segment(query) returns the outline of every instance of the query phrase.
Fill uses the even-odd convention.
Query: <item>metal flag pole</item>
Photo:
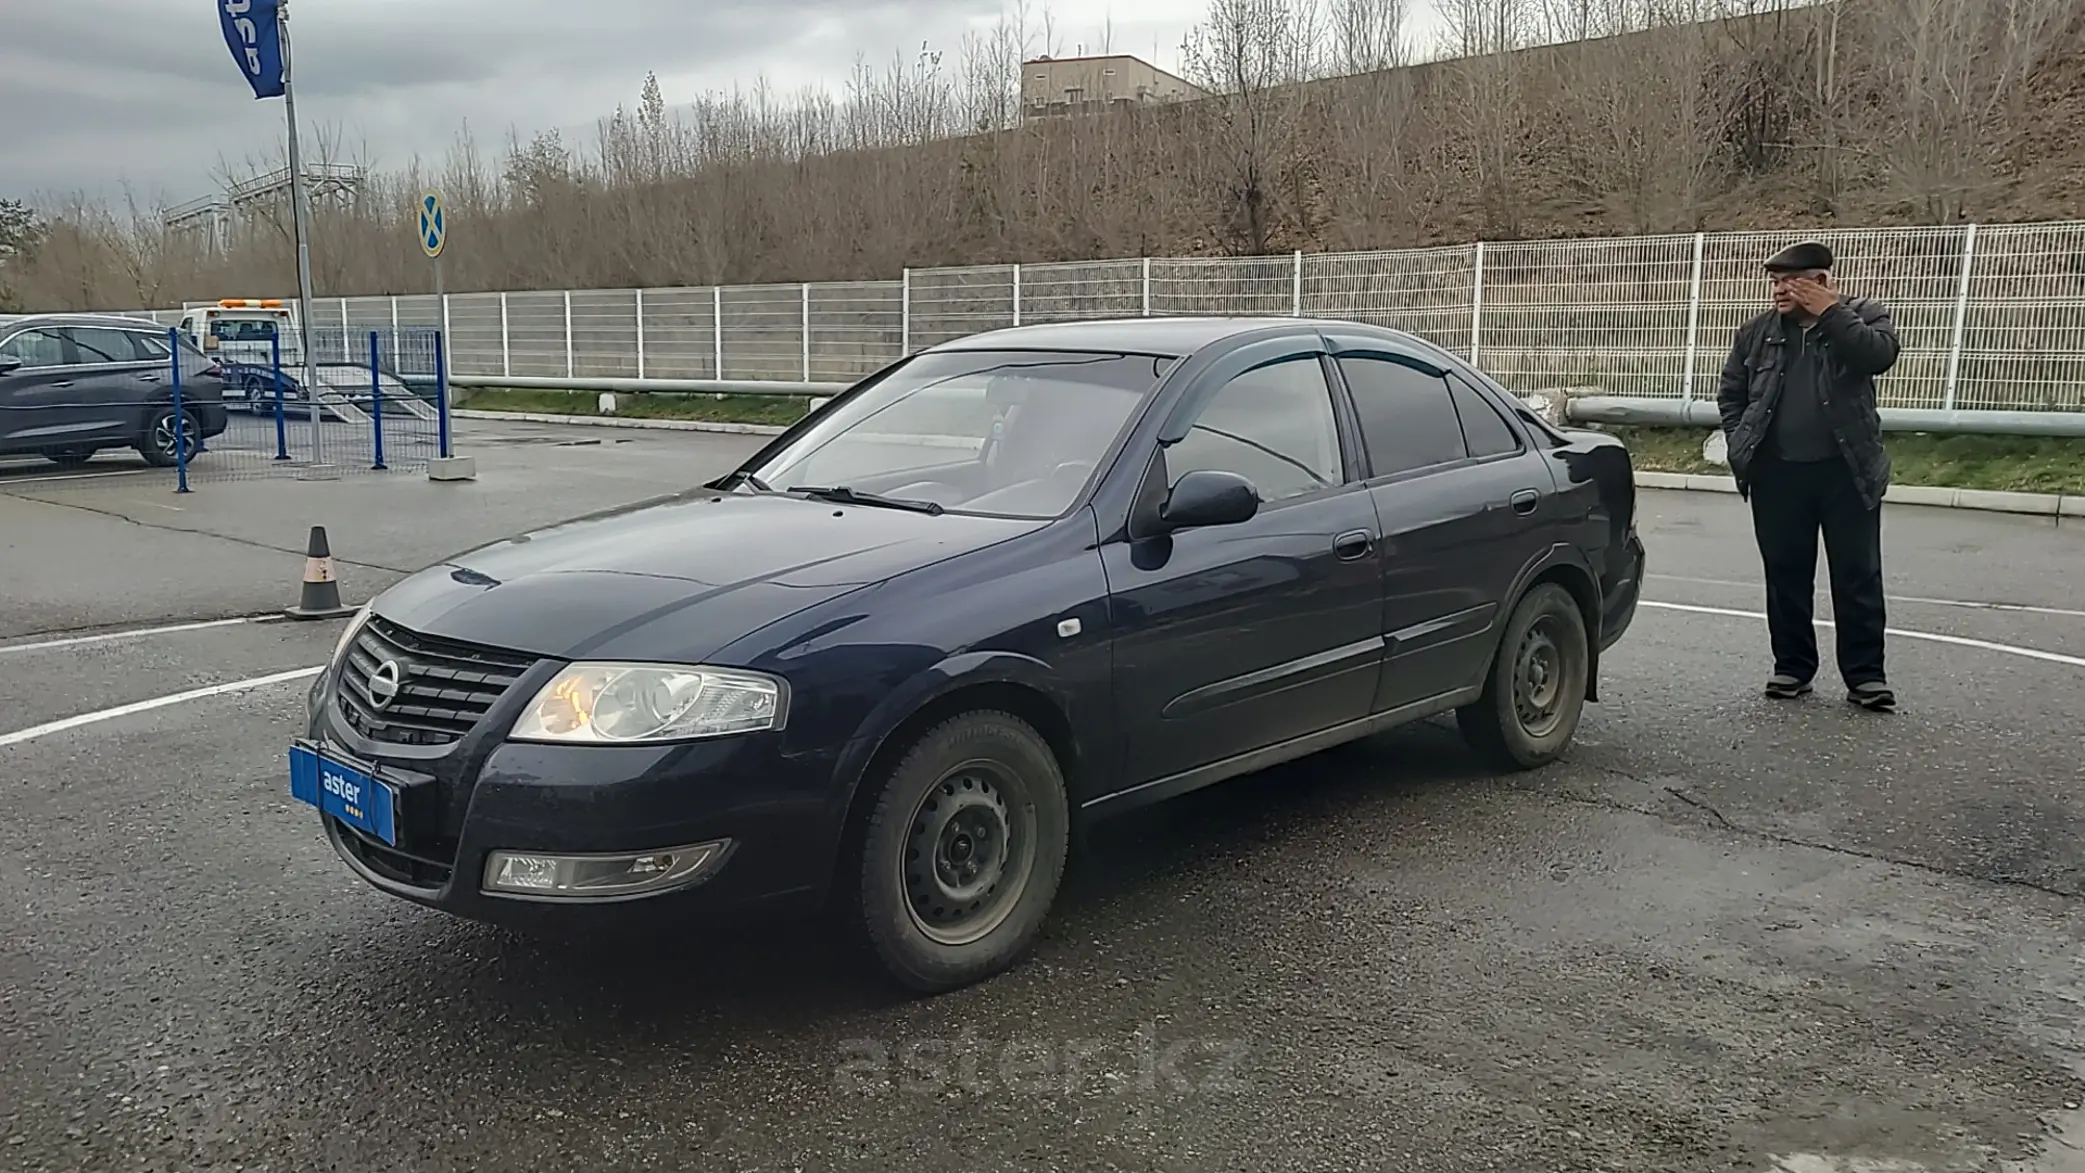
[[[300,355],[305,397],[311,412],[312,468],[324,467],[322,449],[322,416],[312,336],[314,319],[312,282],[309,251],[309,230],[307,196],[302,169],[294,92],[291,41],[288,25],[288,0],[281,0],[278,9],[278,24],[282,72],[282,85],[287,123],[287,140],[299,282]]]

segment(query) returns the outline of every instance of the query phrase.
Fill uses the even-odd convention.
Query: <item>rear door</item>
[[[1541,539],[1548,476],[1516,432],[1466,384],[1423,356],[1394,349],[1377,340],[1336,340],[1336,368],[1351,398],[1369,462],[1369,490],[1382,527],[1383,629],[1387,654],[1375,705],[1382,712],[1417,704],[1482,683],[1514,582]]]
[[[1253,344],[1210,368],[1180,405],[1191,428],[1153,459],[1167,489],[1189,471],[1209,469],[1239,473],[1254,483],[1263,501],[1257,516],[1244,523],[1108,543],[1101,551],[1111,593],[1118,708],[1126,739],[1125,778],[1131,785],[1165,779],[1368,716],[1381,660],[1379,571],[1373,555],[1377,519],[1339,422],[1319,338],[1302,335]]]

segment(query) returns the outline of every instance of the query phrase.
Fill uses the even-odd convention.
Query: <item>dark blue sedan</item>
[[[420,572],[384,592],[354,619],[311,694],[308,736],[291,749],[292,790],[316,807],[347,866],[382,891],[468,918],[525,925],[626,918],[838,915],[862,953],[903,986],[932,993],[974,982],[1013,963],[1034,941],[1057,894],[1075,822],[1163,799],[1401,725],[1451,712],[1473,748],[1502,769],[1535,769],[1563,754],[1598,686],[1600,657],[1631,625],[1644,566],[1629,453],[1611,436],[1554,429],[1475,369],[1411,335],[1338,321],[1140,319],[1027,327],[970,337],[904,359],[838,396],[722,479],[669,501],[507,540]]]

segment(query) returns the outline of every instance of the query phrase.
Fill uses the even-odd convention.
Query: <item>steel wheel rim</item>
[[[1558,620],[1546,615],[1534,624],[1522,639],[1516,652],[1513,677],[1516,719],[1529,736],[1539,739],[1550,735],[1561,722],[1568,656],[1557,632]]]
[[[946,772],[929,790],[913,813],[900,863],[900,881],[908,914],[919,932],[937,944],[954,947],[971,944],[995,931],[1009,917],[1025,891],[1033,868],[1036,841],[1034,807],[1018,777],[997,763],[973,759]]]

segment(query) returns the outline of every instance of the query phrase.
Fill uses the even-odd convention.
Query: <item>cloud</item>
[[[669,104],[767,77],[784,94],[806,85],[842,86],[858,55],[878,67],[926,42],[953,57],[965,32],[987,30],[1002,11],[999,0],[458,0],[291,0],[297,103],[308,155],[333,142],[349,157],[386,169],[442,155],[467,123],[482,144],[495,145],[513,128],[525,137],[541,129],[589,130],[618,104],[634,105],[646,71],[658,72]],[[74,192],[108,198],[127,185],[145,202],[185,200],[216,189],[224,173],[280,164],[285,120],[281,101],[253,101],[223,42],[213,5],[205,0],[50,0],[11,7],[0,49],[0,109],[9,112],[0,142],[0,197]],[[1107,0],[1052,0],[1056,46],[1041,41],[1044,0],[1028,0],[1035,49],[1098,51],[1110,15],[1118,52],[1170,51],[1206,0],[1145,0],[1112,15]]]

